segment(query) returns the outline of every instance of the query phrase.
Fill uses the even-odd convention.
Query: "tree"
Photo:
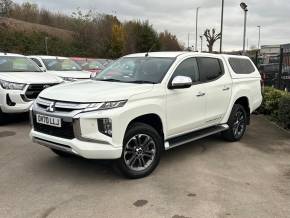
[[[11,9],[13,2],[10,0],[0,0],[0,16],[9,16],[9,13]]]
[[[161,32],[159,35],[160,49],[162,51],[178,51],[183,50],[182,46],[179,43],[176,36],[170,33],[166,30],[165,32]]]
[[[221,33],[216,34],[216,32],[215,28],[210,29],[212,30],[208,29],[206,29],[204,33],[204,35],[206,39],[208,44],[207,45],[210,53],[214,52],[213,51],[213,47],[215,42],[221,38]]]
[[[112,25],[112,38],[111,45],[110,54],[109,54],[111,58],[117,58],[121,56],[122,56],[123,49],[124,45],[124,29],[122,24],[116,23]]]

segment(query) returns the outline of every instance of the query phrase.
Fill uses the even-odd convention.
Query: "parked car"
[[[114,62],[114,60],[108,59],[95,59],[98,61],[105,67],[109,66],[110,64]]]
[[[250,114],[258,108],[262,101],[260,75],[252,61],[247,57],[185,52],[159,52],[153,53],[128,55],[115,62],[104,70],[93,79],[88,81],[66,84],[51,88],[41,93],[31,109],[31,113],[33,128],[31,132],[31,136],[34,142],[47,146],[60,156],[77,155],[90,159],[114,159],[121,172],[129,178],[140,178],[148,175],[155,169],[158,164],[163,150],[167,150],[186,143],[220,132],[227,141],[239,141],[243,136],[250,121]]]
[[[277,73],[278,75],[279,69],[279,63],[273,63],[269,64],[262,64],[259,66],[259,70],[261,74],[263,82],[265,86],[270,86],[274,85],[275,80]]]
[[[34,99],[37,97],[40,92],[46,88],[53,86],[62,82],[62,80],[56,76],[44,74],[35,63],[26,57],[18,54],[0,53],[0,124],[3,119],[6,113],[21,113],[29,111]]]
[[[29,58],[35,62],[42,70],[47,72],[48,73],[58,76],[64,80],[69,82],[86,79],[90,79],[91,73],[87,71],[82,70],[82,69],[77,63],[70,59],[65,57],[49,56],[29,56]]]
[[[102,71],[105,67],[103,64],[96,59],[86,58],[81,58],[73,57],[75,58],[70,58],[73,60],[81,66],[83,70],[90,71],[91,73],[91,77],[93,77],[95,76]]]

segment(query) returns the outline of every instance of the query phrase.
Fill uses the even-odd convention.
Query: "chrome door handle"
[[[206,93],[200,92],[195,96],[200,97],[205,96]]]
[[[231,89],[228,87],[227,88],[223,88],[223,91],[227,91]]]

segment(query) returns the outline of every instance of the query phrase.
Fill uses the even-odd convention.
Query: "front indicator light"
[[[100,133],[101,131],[101,133],[110,137],[112,137],[112,120],[109,118],[101,118],[103,119],[98,119],[98,129]]]

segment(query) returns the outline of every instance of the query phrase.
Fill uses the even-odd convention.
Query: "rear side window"
[[[210,58],[204,57],[206,58],[198,58],[198,65],[202,82],[206,82],[210,81],[215,80],[222,76],[224,71],[223,68],[223,66],[220,60],[216,58]]]
[[[235,58],[229,58],[229,62],[231,67],[236,74],[250,74],[256,71],[251,61],[247,59]]]
[[[199,73],[196,58],[189,58],[185,60],[184,60],[176,69],[172,77],[172,79],[177,76],[183,76],[190,77],[192,80],[192,82],[196,82],[199,81]]]

